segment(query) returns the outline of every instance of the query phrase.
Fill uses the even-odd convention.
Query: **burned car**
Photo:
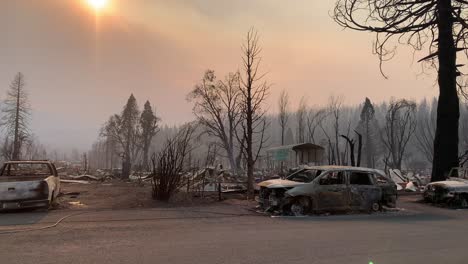
[[[468,170],[464,168],[452,168],[449,174],[450,177],[447,180],[429,183],[425,188],[423,195],[424,200],[427,202],[439,204],[446,204],[452,207],[468,208]]]
[[[55,168],[54,164],[48,161],[6,161],[0,171],[0,210],[4,210],[28,208],[43,208],[48,209],[54,202],[59,194],[60,188],[60,179]]]
[[[379,211],[383,206],[392,207],[396,207],[397,191],[396,184],[380,170],[365,168],[341,166],[311,166],[298,171],[283,179],[270,180],[259,183],[260,189],[258,200],[260,207],[267,211],[276,211],[282,214],[302,215],[313,212],[334,211]]]

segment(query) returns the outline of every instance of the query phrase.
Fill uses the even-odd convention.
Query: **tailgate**
[[[0,181],[0,201],[12,201],[33,200],[48,199],[48,186],[46,182],[42,180],[34,180],[32,181]]]

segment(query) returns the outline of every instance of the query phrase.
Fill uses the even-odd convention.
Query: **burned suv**
[[[258,200],[260,207],[267,211],[276,211],[283,214],[302,215],[312,212],[331,211],[340,211],[357,210],[376,211],[380,210],[383,205],[390,207],[396,207],[397,191],[396,184],[380,170],[356,167],[338,166],[315,166],[311,167],[307,167],[292,174],[284,179],[280,179],[270,180],[259,183],[260,189]]]

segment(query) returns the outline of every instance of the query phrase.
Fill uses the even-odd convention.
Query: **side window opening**
[[[319,182],[320,185],[336,185],[345,184],[345,180],[344,173],[343,171],[332,171],[322,177]]]
[[[376,178],[376,183],[379,184],[385,184],[389,183],[389,179],[386,177],[379,174],[374,174],[375,180]]]
[[[373,185],[372,180],[371,182],[370,174],[365,172],[351,172],[350,175],[350,184],[353,185]]]

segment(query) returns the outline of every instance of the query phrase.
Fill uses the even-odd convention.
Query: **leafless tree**
[[[11,142],[9,137],[5,137],[3,140],[3,142],[0,149],[1,157],[2,160],[6,160],[7,161],[11,159],[13,151],[13,145]]]
[[[278,101],[279,110],[279,114],[278,119],[281,129],[281,145],[282,145],[286,144],[284,143],[285,131],[288,124],[289,114],[289,96],[286,90],[282,90]]]
[[[12,137],[12,152],[9,159],[18,160],[21,158],[21,149],[23,144],[29,136],[29,130],[28,123],[30,118],[31,112],[27,93],[24,87],[25,85],[24,76],[22,73],[18,73],[15,77],[8,90],[6,99],[4,101],[2,110],[3,116],[1,120],[1,125],[6,129],[8,137]]]
[[[316,144],[316,140],[315,138],[317,129],[323,122],[326,118],[327,117],[327,113],[326,109],[321,108],[323,109],[311,109],[308,111],[307,118],[307,122],[308,140],[312,143]]]
[[[328,164],[332,165],[336,165],[337,163],[337,161],[335,153],[335,146],[333,143],[331,135],[328,132],[325,126],[324,122],[319,122],[318,125],[323,133],[324,137],[325,135],[325,139],[324,141],[326,145],[327,145],[328,160]],[[328,117],[330,113],[328,108],[326,112],[326,117]]]
[[[186,162],[188,155],[191,151],[191,142],[196,126],[189,123],[182,128],[174,137],[168,139],[162,151],[158,155],[154,154],[152,158],[153,167],[152,182],[153,198],[157,200],[165,201],[169,200],[172,195],[181,185],[181,181],[185,167]]]
[[[408,44],[416,50],[421,50],[426,46],[429,50],[429,55],[419,61],[429,61],[438,69],[439,96],[437,115],[437,126],[435,134],[432,181],[445,180],[451,167],[458,166],[458,154],[459,100],[457,90],[467,86],[461,77],[461,73],[457,68],[463,66],[457,63],[457,52],[464,52],[464,58],[468,57],[468,0],[418,0],[414,1],[402,0],[387,1],[375,0],[337,0],[334,12],[334,17],[337,23],[344,27],[360,31],[376,32],[376,39],[374,46],[374,51],[380,59],[382,71],[382,62],[391,59],[395,53],[395,48],[392,44],[392,40],[396,39],[399,43]],[[460,82],[456,83],[459,76]]]
[[[241,79],[240,99],[241,111],[241,122],[242,136],[238,137],[239,141],[245,139],[242,148],[247,165],[248,194],[253,195],[253,176],[255,164],[266,141],[265,132],[267,125],[265,114],[264,104],[269,94],[269,86],[265,80],[265,73],[260,73],[259,70],[262,59],[260,55],[262,50],[259,44],[259,39],[258,32],[252,28],[247,34],[245,42],[242,46],[243,73]]]
[[[335,156],[337,165],[338,164],[342,164],[342,162],[340,158],[341,153],[340,150],[339,138],[340,134],[340,118],[343,99],[340,97],[331,96],[329,99],[328,110],[330,114],[333,119],[333,125],[334,141],[335,145],[334,150],[336,154]]]
[[[236,161],[236,132],[238,127],[240,114],[240,77],[239,73],[231,73],[227,75],[224,81],[217,81],[214,71],[207,69],[201,83],[197,84],[188,96],[188,100],[194,103],[193,112],[197,118],[198,122],[204,126],[208,134],[219,139],[220,145],[226,152],[231,167],[237,174],[238,168]]]
[[[44,145],[41,144],[36,136],[32,135],[24,142],[24,158],[27,159],[32,160],[47,159],[47,156],[44,154],[46,153]]]
[[[383,142],[388,153],[389,153],[391,165],[394,169],[401,169],[403,157],[404,157],[407,145],[415,131],[416,127],[416,122],[415,113],[416,105],[414,102],[402,99],[400,100],[391,102],[388,110],[386,116],[385,128],[382,134],[383,136]]]
[[[416,146],[418,150],[422,153],[424,157],[428,162],[432,164],[434,155],[434,142],[436,127],[436,119],[437,105],[435,101],[430,108],[425,100],[418,106],[417,117],[417,127],[415,132]]]
[[[299,103],[298,108],[296,112],[297,130],[297,143],[304,143],[305,141],[306,124],[307,112],[307,105],[306,98],[302,97]]]

